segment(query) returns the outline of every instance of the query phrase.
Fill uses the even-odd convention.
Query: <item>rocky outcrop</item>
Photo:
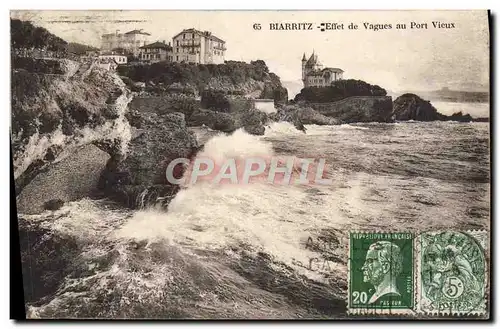
[[[220,131],[230,133],[234,131],[238,128],[236,120],[231,114],[227,113],[219,112],[200,108],[196,110],[189,116],[188,121],[188,126],[206,126],[211,129]]]
[[[295,127],[297,129],[306,133],[307,130],[305,126],[306,124],[325,125],[334,125],[342,123],[338,120],[333,118],[327,117],[319,113],[310,107],[302,107],[298,105],[288,105],[279,107],[277,112],[269,115],[269,118],[273,121],[278,122],[283,121],[292,123]]]
[[[265,131],[265,125],[269,120],[269,119],[266,113],[253,109],[231,113],[227,113],[204,109],[198,109],[188,117],[188,126],[194,127],[197,126],[206,126],[211,129],[221,131],[226,133],[230,133],[240,128],[244,128],[249,133],[255,135],[263,135]]]
[[[241,112],[237,116],[237,121],[240,127],[243,127],[246,132],[253,135],[264,135],[265,131],[265,126],[270,120],[267,114],[255,109],[250,110]]]
[[[191,158],[198,148],[195,135],[187,129],[184,115],[180,113],[169,113],[161,115],[154,113],[133,113],[135,119],[131,122],[134,126],[133,137],[129,144],[126,156],[117,155],[110,158],[102,175],[99,183],[99,187],[105,195],[131,208],[140,208],[155,204],[167,205],[168,203],[178,191],[178,187],[167,180],[166,171],[171,161],[178,158]],[[174,168],[174,178],[181,178],[185,168],[180,164]]]
[[[130,138],[130,127],[124,115],[131,97],[123,82],[115,74],[97,69],[93,69],[84,77],[70,77],[65,73],[74,73],[75,69],[71,64],[63,75],[36,74],[25,70],[13,70],[12,75],[12,125],[11,138],[16,194],[24,193],[18,200],[19,204],[28,206],[20,208],[20,212],[29,208],[29,212],[42,209],[44,202],[57,198],[68,201],[86,194],[91,188],[87,183],[94,182],[99,176],[99,171],[95,168],[104,164],[109,155],[95,151],[92,156],[85,160],[90,165],[86,170],[81,166],[80,147],[92,144],[114,146],[104,150],[111,155],[123,155],[126,151],[126,146]],[[65,189],[59,191],[52,186],[58,182],[64,182],[68,184]],[[85,176],[86,183],[77,184],[75,172]],[[31,192],[23,191],[42,171],[46,176],[39,176],[37,181],[30,185]],[[40,192],[37,203],[32,205],[35,190]],[[60,168],[55,167],[48,171],[49,166],[60,161]],[[61,162],[64,158],[69,158],[69,163]]]
[[[407,93],[409,94],[404,94],[395,99],[393,103],[394,117],[395,120],[402,121],[414,120],[417,121],[429,121],[442,120],[446,117],[439,113],[435,107],[428,101],[424,100],[417,95]]]
[[[471,115],[460,112],[455,113],[449,116],[439,113],[438,111],[431,103],[414,94],[407,93],[402,95],[395,99],[393,103],[394,115],[395,120],[402,121],[414,120],[415,121],[450,121],[467,122],[476,121]],[[478,119],[477,121],[482,121],[482,119]]]
[[[302,106],[311,107],[321,114],[338,120],[345,123],[366,122],[393,122],[392,116],[393,112],[392,98],[388,96],[353,96],[336,102],[326,103],[298,103]]]
[[[466,114],[464,115],[461,111],[459,112],[454,113],[446,118],[449,121],[468,122],[470,122],[475,121],[470,114]]]

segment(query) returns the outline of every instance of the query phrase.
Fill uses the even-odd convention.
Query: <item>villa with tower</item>
[[[302,80],[305,88],[310,87],[320,87],[329,86],[332,82],[343,79],[343,70],[339,68],[334,68],[326,67],[325,69],[318,59],[318,55],[313,52],[312,54],[307,60],[304,52],[302,60]]]

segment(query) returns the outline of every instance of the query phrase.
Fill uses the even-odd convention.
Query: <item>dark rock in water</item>
[[[250,134],[255,135],[264,135],[265,131],[265,127],[262,125],[249,125],[244,127],[245,131]]]
[[[77,242],[74,238],[70,236],[57,234],[49,229],[42,227],[41,223],[24,220],[19,217],[19,231],[21,258],[23,273],[22,273],[25,303],[35,303],[45,296],[49,296],[55,294],[61,283],[63,283],[66,276],[72,271],[71,265],[81,252]]]
[[[45,208],[45,201],[54,199],[58,199],[64,202],[73,201],[93,194],[97,187],[101,171],[105,166],[107,161],[110,157],[109,154],[92,145],[88,145],[75,149],[72,153],[60,161],[49,166],[32,178],[29,182],[19,193],[17,197],[17,209],[19,213],[32,214],[41,213]]]
[[[297,129],[305,133],[306,133],[307,129],[306,128],[301,121],[297,120],[294,123],[294,125],[296,128]]]
[[[470,114],[465,114],[465,115],[460,111],[461,112],[454,113],[450,116],[447,117],[447,120],[451,121],[466,122],[470,122],[474,121]]]
[[[394,116],[395,120],[402,121],[414,120],[417,121],[429,121],[442,120],[447,117],[441,114],[440,114],[434,106],[428,101],[424,100],[418,96],[414,94],[407,93],[395,99],[393,103]]]
[[[267,114],[258,110],[253,109],[245,111],[240,113],[236,114],[237,120],[240,126],[244,128],[247,133],[254,135],[264,135],[265,131],[265,125],[269,122],[269,118]]]
[[[227,133],[231,133],[238,129],[243,127],[248,133],[256,135],[263,135],[265,131],[265,127],[264,126],[269,120],[266,113],[253,109],[238,111],[231,113],[226,113],[217,111],[202,109],[197,109],[188,117],[188,126],[201,126],[205,125],[211,129]]]
[[[311,107],[306,107],[304,108],[299,108],[295,111],[297,111],[297,115],[300,120],[303,124],[328,125],[336,125],[341,124],[341,121],[338,119],[330,117],[323,115]]]
[[[235,118],[231,114],[209,110],[203,109],[197,109],[189,117],[187,122],[189,126],[200,126],[204,125],[214,130],[218,130],[227,133],[235,131],[237,128],[237,124]]]
[[[167,180],[166,170],[171,161],[180,158],[190,158],[198,148],[195,135],[188,130],[182,113],[169,113],[162,115],[154,113],[145,113],[140,119],[142,128],[137,130],[137,136],[130,141],[126,157],[118,156],[110,158],[101,176],[99,187],[106,195],[130,208],[139,208],[159,203],[166,205],[178,190],[178,185],[174,185]],[[181,163],[174,168],[174,178],[181,178],[185,168]]]
[[[61,208],[64,204],[64,201],[60,199],[52,199],[44,203],[44,209],[47,210],[57,210]]]
[[[402,121],[412,120],[419,121],[446,121],[469,122],[476,121],[468,114],[464,114],[460,111],[449,116],[439,113],[435,107],[430,102],[425,100],[414,94],[404,94],[396,99],[393,104],[395,120]]]
[[[326,116],[321,114],[317,111],[310,107],[295,105],[290,105],[279,108],[277,112],[270,115],[271,119],[275,121],[284,121],[288,122],[293,123],[296,128],[301,131],[306,132],[305,124],[328,125],[334,125],[342,123],[340,120]]]

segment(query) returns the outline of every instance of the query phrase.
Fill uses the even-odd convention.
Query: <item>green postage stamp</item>
[[[420,234],[418,241],[419,254],[418,261],[419,272],[418,289],[419,299],[418,308],[419,312],[440,315],[458,315],[475,314],[480,315],[486,312],[486,300],[485,295],[488,275],[485,257],[485,251],[487,247],[488,237],[487,232],[481,231],[458,232],[450,231],[434,232]]]
[[[408,310],[414,309],[414,235],[410,233],[350,233],[349,289],[348,304],[350,313],[370,314],[383,313],[403,313]]]
[[[460,315],[482,315],[486,313],[487,270],[487,263],[485,258],[488,242],[487,231],[471,231],[463,232],[445,231],[416,234],[408,232],[351,232],[349,239],[349,268],[348,313],[353,314],[404,314],[408,315],[423,314],[430,316],[449,317]]]

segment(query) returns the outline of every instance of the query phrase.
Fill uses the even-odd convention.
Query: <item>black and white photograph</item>
[[[470,320],[490,320],[491,187],[490,158],[490,46],[491,13],[487,10],[266,10],[10,10],[10,149],[15,209],[10,230],[17,230],[18,243],[10,242],[19,253],[21,289],[10,292],[24,297],[25,319],[186,320]]]

